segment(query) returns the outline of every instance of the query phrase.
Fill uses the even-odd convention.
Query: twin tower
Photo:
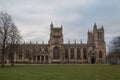
[[[66,63],[90,63],[94,64],[105,63],[106,59],[106,47],[104,37],[104,29],[102,25],[101,28],[98,29],[96,23],[95,23],[93,27],[93,31],[88,31],[88,39],[86,44],[82,43],[70,44],[71,43],[65,44],[64,44],[63,40],[63,35],[62,30],[63,26],[61,24],[61,27],[54,27],[53,23],[51,23],[50,28],[50,38],[49,43],[48,41],[49,47],[50,53],[49,53],[51,57],[50,63],[63,63],[61,62]]]

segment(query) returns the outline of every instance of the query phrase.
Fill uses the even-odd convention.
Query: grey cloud
[[[98,27],[102,25],[104,25],[105,31],[105,36],[107,43],[111,40],[113,36],[120,34],[119,30],[120,30],[119,24],[120,19],[119,17],[120,11],[120,4],[119,6],[120,1],[118,0],[58,0],[60,1],[56,0],[0,0],[0,10],[6,11],[7,12],[12,16],[14,21],[18,27],[19,28],[24,40],[27,41],[40,41],[45,40],[43,41],[47,42],[49,38],[49,25],[52,20],[55,26],[60,26],[62,23],[63,25],[64,39],[66,43],[70,39],[73,43],[75,39],[79,42],[82,38],[84,43],[87,41],[87,33],[88,29],[91,30],[93,29],[93,25],[95,21],[98,25]]]

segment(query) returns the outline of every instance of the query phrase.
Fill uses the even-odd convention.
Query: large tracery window
[[[102,51],[100,49],[99,54],[99,58],[102,58]]]
[[[81,56],[79,55],[81,55],[80,48],[77,48],[77,59],[80,59]]]
[[[53,59],[60,59],[60,48],[56,46],[53,48]]]
[[[69,49],[65,48],[65,59],[66,59],[70,58],[68,56],[68,50]]]
[[[71,48],[70,53],[70,58],[73,59],[74,59],[74,50],[75,49]]]
[[[83,59],[87,59],[87,52],[86,48],[83,48]]]
[[[102,39],[102,32],[98,32],[98,40]]]

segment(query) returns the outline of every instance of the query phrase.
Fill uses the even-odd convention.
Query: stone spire
[[[68,44],[70,44],[70,40],[68,40]]]
[[[94,25],[94,29],[97,29],[97,26],[95,21]]]
[[[102,26],[102,30],[104,30],[103,24]]]
[[[63,28],[63,25],[61,23],[61,28]]]
[[[24,44],[27,44],[25,42],[24,40]]]
[[[44,41],[42,41],[42,44],[44,44]]]
[[[75,39],[74,44],[76,44],[76,40]]]
[[[52,20],[50,26],[52,29],[53,27],[54,26]]]
[[[81,45],[82,43],[82,38],[81,40]]]
[[[30,45],[32,43],[30,40]]]
[[[38,44],[38,41],[36,41],[36,44]]]

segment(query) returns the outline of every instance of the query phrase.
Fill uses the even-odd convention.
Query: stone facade
[[[62,26],[60,27],[54,27],[53,23],[51,23],[50,26],[50,38],[48,42],[48,44],[43,44],[45,43],[39,44],[36,41],[36,44],[30,43],[32,42],[28,43],[19,44],[19,48],[16,51],[14,57],[14,61],[17,62],[35,63],[41,64],[54,63],[59,63],[74,64],[72,63],[81,64],[104,64],[106,61],[106,46],[104,38],[104,29],[102,25],[101,28],[98,29],[96,23],[95,23],[93,27],[93,31],[92,32],[88,31],[88,40],[86,44],[82,43],[82,40],[80,43],[76,43],[76,41],[74,44],[69,42],[66,44],[63,42],[63,35]]]

